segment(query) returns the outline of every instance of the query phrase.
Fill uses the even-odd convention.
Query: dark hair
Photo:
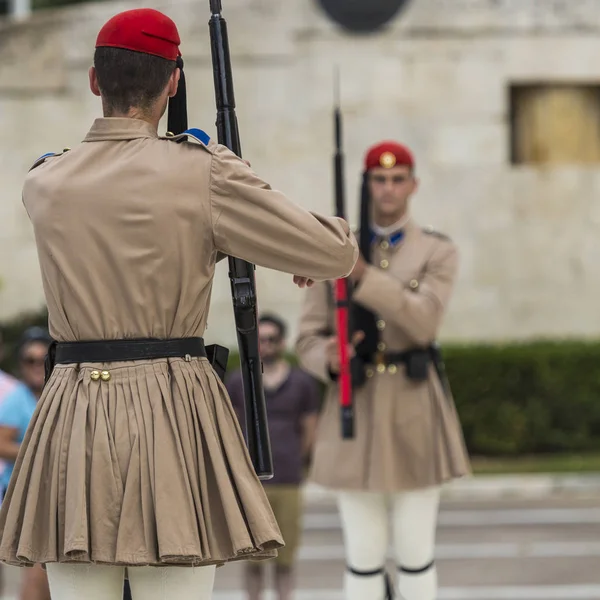
[[[277,327],[281,338],[285,338],[287,334],[287,327],[283,320],[273,314],[268,313],[262,315],[259,319],[259,324],[265,323],[269,323]]]
[[[105,47],[95,49],[94,60],[94,66],[96,70],[98,83],[108,113],[116,112],[125,113],[132,107],[139,108],[144,111],[148,110],[156,100],[165,87],[176,66],[176,62],[139,52],[119,48]]]
[[[20,338],[16,348],[17,356],[21,359],[25,349],[30,343],[39,342],[48,345],[53,341],[46,328],[34,326],[25,330]]]

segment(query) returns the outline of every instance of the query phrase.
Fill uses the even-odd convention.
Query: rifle
[[[352,398],[352,385],[350,363],[348,351],[349,335],[349,317],[350,289],[348,277],[335,280],[335,306],[338,337],[338,351],[340,363],[340,371],[338,377],[342,439],[349,439],[354,437],[354,412]],[[340,106],[339,73],[336,69],[335,102],[334,112],[335,146],[334,168],[335,176],[335,202],[336,216],[344,219],[346,218],[343,168],[344,164],[344,159],[342,147],[342,119]]]
[[[260,479],[264,480],[273,478],[273,468],[266,409],[262,379],[262,364],[260,359],[258,343],[258,322],[256,289],[253,264],[238,258],[228,257],[232,296],[240,357],[245,405],[246,427],[246,440],[249,452],[255,471]],[[225,146],[241,158],[241,147],[235,109],[235,102],[226,22],[221,15],[221,0],[210,0],[211,17],[209,23],[217,114],[216,124],[219,143]]]

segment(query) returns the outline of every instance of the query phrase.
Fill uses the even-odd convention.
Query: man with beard
[[[275,560],[275,585],[279,600],[290,600],[294,586],[293,569],[296,551],[299,543],[301,530],[301,492],[300,487],[303,477],[303,466],[310,457],[316,426],[320,397],[317,384],[311,377],[299,368],[292,367],[285,357],[287,326],[278,316],[263,314],[259,321],[259,347],[263,368],[263,379],[274,467],[274,478],[264,482],[267,495],[282,533],[285,545]],[[248,562],[246,572],[248,600],[260,600],[263,588],[263,570],[258,563]],[[239,371],[231,375],[227,383],[228,392],[241,424],[245,424],[243,391],[241,375]]]
[[[458,266],[457,247],[448,237],[429,228],[420,228],[409,213],[409,201],[417,187],[413,156],[407,148],[394,142],[383,142],[366,153],[362,192],[360,235],[361,255],[351,275],[353,344],[349,348],[356,365],[353,393],[355,419],[353,439],[342,439],[337,380],[339,366],[332,285],[324,281],[306,292],[297,347],[300,363],[311,374],[328,384],[328,391],[318,428],[312,471],[313,482],[337,491],[346,549],[345,600],[381,600],[394,597],[385,570],[389,534],[393,534],[394,556],[399,576],[399,590],[402,600],[435,600],[437,587],[434,553],[436,524],[441,484],[469,472],[468,458],[453,400],[442,369],[436,341],[455,282]],[[387,505],[392,509],[390,523]]]

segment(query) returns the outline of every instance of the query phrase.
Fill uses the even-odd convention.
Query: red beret
[[[365,170],[367,171],[373,168],[378,167],[390,168],[397,165],[405,165],[410,167],[414,167],[414,160],[410,151],[404,146],[395,142],[389,141],[385,141],[374,146],[369,149],[365,157]]]
[[[125,11],[114,16],[103,26],[98,35],[95,47],[115,47],[144,53],[157,56],[169,60],[175,61],[181,54],[179,50],[180,39],[176,25],[170,18],[157,10],[145,8]]]

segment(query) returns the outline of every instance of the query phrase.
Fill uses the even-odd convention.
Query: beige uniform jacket
[[[354,393],[355,421],[355,438],[343,441],[341,433],[338,386],[329,379],[325,348],[327,337],[336,330],[332,285],[321,283],[306,291],[296,348],[302,367],[329,386],[319,425],[311,475],[313,482],[336,489],[396,492],[436,485],[469,472],[469,463],[453,399],[445,394],[434,367],[430,365],[428,379],[422,383],[407,379],[404,366],[369,366],[367,384]],[[380,350],[393,352],[426,346],[436,340],[451,295],[457,271],[458,255],[456,245],[444,236],[424,231],[412,220],[406,225],[404,239],[396,247],[384,238],[373,245],[372,261],[353,293],[353,300],[375,313],[380,334]]]
[[[69,561],[130,565],[149,564],[212,565],[247,557],[269,558],[284,544],[262,486],[252,468],[243,437],[225,388],[206,358],[175,358],[98,364],[57,365],[44,390],[24,440],[0,514],[0,560],[15,564]],[[81,145],[58,156],[51,156],[31,170],[24,185],[23,200],[34,229],[49,316],[50,333],[57,341],[204,336],[215,265],[220,252],[266,267],[319,280],[346,276],[358,257],[357,243],[338,219],[311,214],[271,188],[232,152],[214,142],[176,141],[159,137],[151,125],[136,119],[98,118]],[[91,375],[96,369],[106,372],[101,379]]]

